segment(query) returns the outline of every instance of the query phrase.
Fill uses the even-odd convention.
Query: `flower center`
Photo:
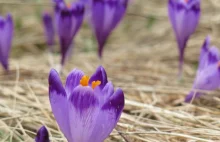
[[[89,83],[90,77],[85,75],[81,78],[80,83],[82,86],[89,86]],[[91,86],[93,89],[101,84],[101,81],[97,80],[98,81],[93,81],[91,85]]]
[[[187,3],[188,3],[189,0],[184,0],[186,4]]]

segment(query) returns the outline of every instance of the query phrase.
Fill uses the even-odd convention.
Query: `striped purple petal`
[[[121,115],[124,105],[124,95],[122,90],[121,89],[117,89],[115,93],[112,94],[110,98],[106,100],[106,101],[103,105],[99,111],[99,113],[95,122],[96,122],[93,129],[90,139],[95,142],[103,142],[109,135],[112,131],[116,125]],[[100,135],[97,135],[98,134]]]
[[[80,86],[76,87],[70,97],[69,102],[69,114],[70,114],[69,118],[69,122],[71,131],[72,141],[86,142],[87,142],[91,141],[92,133],[93,130],[95,126],[96,121],[96,117],[97,117],[99,112],[98,103],[98,99],[94,94],[94,92],[91,87],[87,87]]]
[[[64,134],[68,141],[71,141],[71,136],[69,123],[69,114],[67,101],[67,97],[66,92],[64,88],[57,72],[53,69],[50,71],[49,78],[49,97],[52,110],[52,111],[57,122],[61,130]]]
[[[75,87],[77,87],[80,83],[80,81],[84,74],[81,70],[75,69],[71,72],[70,72],[66,80],[66,82],[65,89],[68,97],[71,95]]]

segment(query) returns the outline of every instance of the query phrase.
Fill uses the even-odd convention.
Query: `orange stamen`
[[[80,83],[82,86],[89,86],[89,83],[90,77],[85,75],[81,78]],[[96,80],[98,81],[93,81],[91,85],[91,86],[93,89],[102,83],[100,82],[102,81]]]
[[[102,81],[96,80],[98,81],[93,81],[92,83],[92,87],[93,89],[102,83],[100,82]]]
[[[189,0],[184,0],[186,4],[187,3],[188,3]]]
[[[81,85],[84,86],[88,86],[89,82],[89,78],[90,80],[89,76],[84,75],[81,79],[80,82]]]

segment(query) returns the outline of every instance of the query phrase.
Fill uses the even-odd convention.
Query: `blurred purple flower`
[[[98,42],[99,47],[98,48],[98,54],[101,59],[102,55],[103,48],[106,42],[108,37],[114,29],[119,23],[123,17],[126,11],[128,4],[128,0],[91,0],[91,25],[93,29],[95,35]]]
[[[0,39],[0,61],[5,70],[8,70],[9,67],[8,66],[9,62],[8,64],[9,56],[10,52],[12,43],[13,34],[13,30],[14,30],[12,17],[9,13],[5,19],[4,18],[0,16],[0,36],[1,34]]]
[[[48,132],[45,126],[43,126],[38,130],[35,140],[35,142],[50,142],[49,137],[49,136]]]
[[[193,98],[197,98],[203,94],[200,92],[196,92],[196,90],[205,90],[209,91],[214,90],[218,88],[220,84],[220,55],[218,49],[215,47],[210,47],[210,39],[208,36],[205,41],[201,50],[199,62],[199,66],[198,68],[196,77],[193,84],[192,91],[186,96],[185,101],[186,102],[190,102]]]
[[[75,69],[68,75],[65,86],[63,86],[58,74],[53,68],[50,72],[49,79],[49,95],[52,111],[59,126],[62,131],[69,142],[103,142],[109,135],[118,122],[124,106],[124,95],[122,90],[118,88],[115,92],[113,86],[111,82],[108,82],[106,73],[104,68],[101,65],[96,71],[90,78],[84,74],[81,70]]]
[[[51,52],[53,51],[52,47],[55,43],[55,32],[53,22],[54,24],[52,16],[50,14],[45,12],[42,17],[43,21],[44,29],[47,40],[47,43],[49,47]]]
[[[66,58],[66,56],[70,55],[71,49],[72,48],[71,45],[75,36],[77,33],[79,29],[82,24],[84,15],[84,6],[82,2],[77,2],[67,6],[62,0],[55,0],[55,16],[56,24],[60,41],[61,53],[62,55],[61,64],[64,65]]]
[[[170,20],[175,33],[175,34],[179,49],[179,76],[183,75],[182,74],[182,68],[184,60],[184,50],[186,46],[187,42],[189,38],[194,32],[198,24],[200,17],[200,0],[169,0],[168,5],[168,10],[169,18]]]

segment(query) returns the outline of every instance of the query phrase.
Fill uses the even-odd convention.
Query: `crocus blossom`
[[[45,12],[42,17],[43,21],[44,28],[45,34],[47,40],[47,44],[49,47],[51,52],[53,50],[52,47],[55,43],[55,35],[54,24],[52,15],[49,15],[51,14]]]
[[[193,98],[197,98],[203,94],[201,91],[202,90],[210,91],[218,88],[220,84],[220,55],[218,49],[215,47],[210,47],[210,39],[208,36],[205,41],[201,50],[199,62],[199,64],[196,76],[192,89],[192,91],[186,96],[185,101],[186,102],[190,102]]]
[[[8,70],[9,63],[8,59],[9,61],[9,56],[11,48],[13,35],[13,22],[12,17],[9,13],[6,17],[7,18],[4,18],[0,16],[0,61],[5,70]]]
[[[64,65],[66,58],[70,53],[68,52],[71,52],[71,46],[74,38],[80,28],[81,24],[82,25],[84,14],[84,6],[82,2],[76,2],[69,5],[67,5],[61,0],[55,0],[55,8],[56,28],[57,29],[60,41],[60,45],[62,57],[61,60],[61,64]]]
[[[93,29],[95,35],[98,42],[98,54],[101,59],[103,48],[106,42],[108,37],[110,34],[119,23],[125,14],[128,4],[128,0],[91,0],[91,25]]]
[[[184,50],[186,46],[187,42],[189,38],[194,32],[198,24],[200,17],[200,0],[169,0],[168,5],[168,10],[169,18],[173,27],[176,38],[178,44],[179,52],[179,73],[180,77],[182,73],[182,68],[184,60]]]
[[[49,136],[48,132],[45,126],[43,126],[38,130],[35,140],[35,142],[50,142],[49,137]]]
[[[109,135],[118,122],[124,106],[124,95],[122,90],[118,88],[115,92],[113,86],[111,82],[108,82],[107,77],[105,70],[102,66],[99,66],[94,74],[90,77],[85,75],[81,70],[75,69],[68,75],[65,86],[63,86],[58,74],[54,69],[51,70],[49,76],[49,97],[52,111],[61,131],[62,131],[68,141],[69,142],[103,142]]]

